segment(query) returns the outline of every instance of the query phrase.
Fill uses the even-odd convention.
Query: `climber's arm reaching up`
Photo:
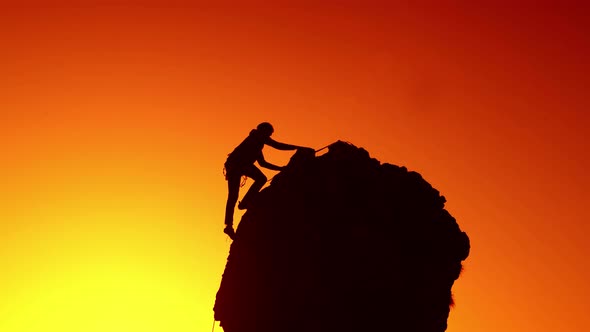
[[[303,148],[302,147],[294,145],[283,143],[278,142],[274,140],[269,137],[265,143],[266,144],[276,149],[281,150],[295,150],[301,148]]]

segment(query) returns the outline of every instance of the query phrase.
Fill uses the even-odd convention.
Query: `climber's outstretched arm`
[[[268,138],[268,140],[264,143],[276,149],[281,150],[295,150],[303,147],[292,145],[278,142],[270,138]]]

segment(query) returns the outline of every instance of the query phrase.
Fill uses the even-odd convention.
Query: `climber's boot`
[[[226,226],[223,231],[226,234],[231,238],[229,239],[235,240],[235,237],[236,235],[232,225],[226,225]]]

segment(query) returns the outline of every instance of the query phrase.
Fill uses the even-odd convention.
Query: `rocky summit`
[[[339,141],[330,145],[327,152],[319,156],[310,150],[300,150],[291,159],[285,170],[275,176],[269,186],[260,192],[240,221],[214,305],[215,318],[226,332],[296,332],[356,331],[442,332],[446,330],[448,317],[453,303],[451,288],[461,273],[462,263],[468,256],[470,248],[469,238],[459,227],[455,219],[444,208],[445,198],[416,172],[371,158],[367,150]]]

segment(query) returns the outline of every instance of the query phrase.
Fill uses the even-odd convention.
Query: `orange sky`
[[[205,331],[211,328],[212,308],[230,243],[222,232],[226,185],[220,170],[226,156],[259,121],[273,122],[276,140],[319,148],[340,138],[366,148],[375,157],[419,172],[448,198],[447,207],[472,240],[472,251],[454,291],[456,303],[449,320],[449,332],[514,332],[585,331],[590,322],[587,310],[590,306],[588,224],[588,149],[590,65],[588,9],[579,4],[524,3],[487,6],[456,2],[452,5],[392,6],[373,1],[301,2],[272,6],[259,4],[187,5],[177,1],[59,1],[40,3],[30,2],[0,8],[0,124],[2,128],[0,191],[0,331],[129,332]],[[285,164],[291,153],[266,151],[268,161]]]

